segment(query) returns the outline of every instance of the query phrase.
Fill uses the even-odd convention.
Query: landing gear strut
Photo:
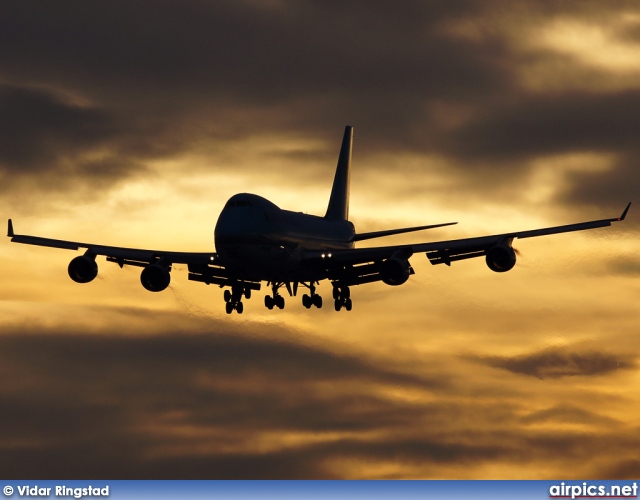
[[[322,308],[323,301],[321,296],[316,293],[316,288],[314,282],[310,282],[309,285],[302,283],[303,286],[309,287],[310,294],[304,294],[302,298],[302,303],[305,308],[310,309],[312,305],[318,308]]]
[[[333,291],[334,305],[336,311],[340,311],[344,307],[348,311],[352,311],[352,301],[350,297],[350,290],[348,286],[343,286],[334,283]]]
[[[283,283],[272,282],[272,295],[265,296],[264,302],[266,307],[271,311],[275,306],[282,310],[285,305],[284,297],[278,293],[278,289],[284,285]]]
[[[224,299],[226,303],[225,309],[227,314],[231,314],[235,309],[238,314],[242,314],[244,307],[242,301],[243,296],[248,299],[251,297],[251,288],[246,288],[241,284],[237,284],[233,285],[231,290],[226,289],[224,292]]]

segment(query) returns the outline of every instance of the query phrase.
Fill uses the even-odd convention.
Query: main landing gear
[[[301,283],[309,289],[310,293],[308,294],[304,294],[302,298],[302,303],[305,308],[310,309],[313,305],[317,308],[322,308],[323,303],[321,295],[316,294],[316,289],[315,284],[312,282],[308,285]]]
[[[344,307],[348,311],[352,311],[352,301],[350,297],[350,290],[348,286],[342,286],[334,284],[333,290],[334,306],[336,311],[340,311]]]
[[[275,306],[282,310],[285,305],[285,301],[283,296],[279,294],[278,289],[285,284],[283,283],[277,283],[273,282],[272,285],[272,295],[265,296],[264,303],[267,308],[271,311]]]
[[[302,296],[302,304],[305,308],[309,309],[314,306],[319,309],[323,307],[323,300],[321,296],[316,293],[316,286],[319,282],[270,282],[272,293],[265,296],[264,301],[265,307],[271,310],[275,308],[284,309],[285,305],[285,299],[278,291],[285,286],[290,296],[296,296],[299,284],[305,287],[310,291]],[[231,286],[231,290],[225,289],[224,294],[224,298],[226,305],[225,309],[227,314],[231,314],[235,310],[238,314],[242,314],[244,309],[243,298],[251,299],[251,288],[240,282]],[[333,295],[335,310],[339,311],[343,308],[348,311],[352,311],[352,302],[350,296],[350,290],[348,286],[335,282],[333,284]]]
[[[241,285],[234,285],[231,290],[226,289],[224,292],[224,299],[226,303],[226,307],[225,309],[227,314],[231,314],[235,310],[238,314],[242,314],[244,309],[242,300],[243,296],[248,300],[251,296],[251,289],[245,287]]]

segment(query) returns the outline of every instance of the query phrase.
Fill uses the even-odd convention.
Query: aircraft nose
[[[247,211],[249,210],[225,210],[220,216],[215,228],[214,235],[216,246],[220,244],[238,244],[254,242],[264,231],[263,225],[259,214],[253,213],[255,210]]]

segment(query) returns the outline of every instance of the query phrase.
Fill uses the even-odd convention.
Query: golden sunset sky
[[[411,257],[416,274],[401,288],[377,283],[352,288],[353,312],[302,308],[300,297],[288,298],[284,311],[264,309],[262,290],[246,303],[244,315],[225,315],[221,288],[188,281],[186,266],[174,266],[170,288],[156,295],[141,288],[138,268],[120,268],[99,258],[99,278],[83,286],[70,281],[66,267],[76,252],[0,243],[0,468],[5,478],[203,478],[397,478],[504,479],[637,478],[640,474],[640,202],[640,6],[637,1],[293,1],[8,1],[0,3],[0,214],[12,218],[17,233],[119,246],[189,251],[212,251],[214,224],[227,199],[240,191],[260,194],[287,210],[324,214],[345,124],[355,126],[351,186],[351,218],[359,232],[458,221],[456,226],[374,241],[372,245],[460,238],[619,216],[628,201],[634,202],[626,220],[604,229],[516,241],[517,267],[505,274],[492,273],[481,258],[435,267],[422,254]],[[325,281],[318,290],[330,307],[331,286]]]

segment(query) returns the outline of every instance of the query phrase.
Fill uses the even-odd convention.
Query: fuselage
[[[349,220],[333,220],[311,215],[283,210],[263,197],[243,192],[230,198],[221,212],[216,225],[214,235],[216,250],[221,257],[235,266],[251,269],[266,277],[275,264],[291,272],[296,267],[300,254],[306,250],[316,250],[327,251],[354,248],[355,227]]]

